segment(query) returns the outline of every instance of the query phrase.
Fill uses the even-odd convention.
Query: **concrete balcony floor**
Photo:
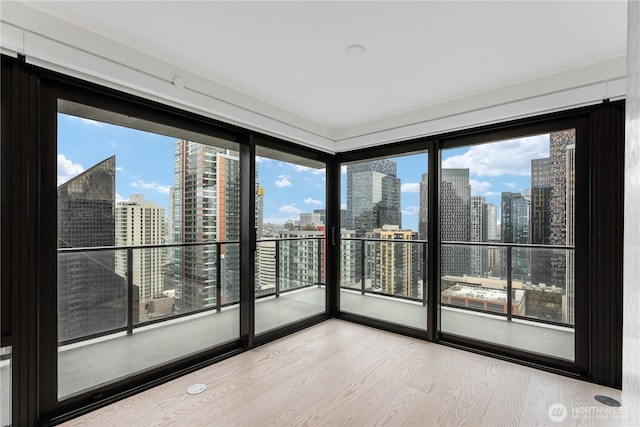
[[[240,307],[236,305],[225,308],[220,312],[211,311],[134,329],[132,336],[122,333],[65,346],[59,349],[58,366],[58,397],[64,398],[109,382],[162,365],[186,356],[238,339],[240,335]],[[325,288],[311,287],[295,291],[284,293],[278,298],[266,297],[257,300],[255,314],[256,335],[325,311]]]
[[[119,334],[65,346],[59,349],[59,375],[58,394],[62,398],[86,391],[112,381],[176,360],[180,358],[239,338],[239,311],[236,305],[219,312],[208,312],[135,329],[133,335]],[[469,337],[573,361],[574,342],[572,330],[535,323],[508,321],[498,317],[464,310],[443,308],[441,319],[442,330],[448,333]],[[256,304],[256,335],[287,324],[324,312],[325,288],[311,287],[283,294],[278,298],[262,298]],[[419,329],[426,330],[427,310],[421,303],[370,295],[362,295],[358,292],[341,290],[341,310]],[[9,368],[4,364],[3,371]]]
[[[533,322],[514,320],[510,322],[504,317],[448,307],[441,307],[441,332],[466,337],[566,360],[574,361],[575,338],[573,329]],[[364,295],[357,291],[341,290],[341,311],[378,319],[423,330],[427,329],[427,310],[422,303],[368,294]]]

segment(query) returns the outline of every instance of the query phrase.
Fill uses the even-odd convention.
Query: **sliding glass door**
[[[256,227],[255,331],[258,335],[326,312],[326,271],[325,264],[327,247],[326,172],[326,164],[286,152],[257,145],[256,150]]]
[[[440,178],[440,215],[441,251],[440,310],[441,332],[573,362],[575,358],[575,297],[576,291],[575,268],[576,170],[576,129],[570,128],[545,133],[442,150]]]
[[[401,156],[354,162],[343,165],[340,246],[340,307],[343,312],[391,323],[423,331],[427,330],[428,279],[427,275],[428,215],[428,156],[425,151]]]
[[[60,400],[239,338],[239,166],[238,143],[148,122],[61,99],[58,103],[57,128],[57,344],[57,395]]]

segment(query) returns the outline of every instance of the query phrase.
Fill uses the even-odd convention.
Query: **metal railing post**
[[[280,241],[276,239],[275,244],[275,274],[276,272],[275,279],[275,296],[277,299],[280,295],[280,250],[279,252],[280,245]]]
[[[127,274],[126,272],[127,280],[127,335],[132,335],[133,329],[133,249],[128,247],[127,252]]]
[[[317,280],[318,288],[320,288],[323,281],[322,278],[322,239],[318,237],[317,242],[317,246],[318,252],[317,257],[318,273]]]
[[[221,268],[222,270],[221,253],[221,244],[217,242],[215,246],[216,248],[216,311],[220,313],[222,305],[221,299],[222,301],[222,292],[221,281],[222,275]]]
[[[507,250],[507,320],[512,322],[512,251],[513,247],[508,245]]]
[[[428,298],[427,289],[427,268],[428,264],[427,255],[427,242],[423,242],[422,245],[422,292],[423,296],[422,300],[423,306],[427,306],[427,296]]]
[[[365,270],[365,242],[363,239],[361,242],[361,260],[360,264],[361,270],[360,274],[361,286],[361,294],[364,295],[365,293],[365,275],[366,277]]]

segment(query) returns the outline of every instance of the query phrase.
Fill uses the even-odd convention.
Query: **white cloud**
[[[348,204],[345,203],[341,204],[341,210],[347,210],[347,205]]]
[[[472,175],[493,177],[508,174],[530,176],[531,160],[539,158],[549,157],[549,138],[547,134],[535,136],[470,147],[468,151],[460,155],[455,155],[443,160],[442,168],[469,168]]]
[[[410,215],[410,216],[419,214],[419,206],[409,206],[402,210],[402,214],[405,215]]]
[[[117,147],[120,145],[118,144],[117,143],[112,141],[113,142],[109,142],[108,145],[112,147]]]
[[[485,181],[480,181],[472,179],[470,179],[469,182],[471,187],[471,191],[472,195],[475,195],[480,194],[485,195],[488,191],[493,185],[489,182]]]
[[[122,171],[125,169],[122,167],[116,167],[116,171]]]
[[[66,158],[64,154],[57,154],[57,184],[58,186],[66,182],[70,179],[78,175],[84,171],[84,169],[82,165],[75,163],[69,159]]]
[[[401,186],[401,192],[404,193],[418,193],[420,189],[420,183],[403,183]]]
[[[297,172],[303,172],[310,171],[313,169],[311,168],[306,166],[294,164],[295,165],[292,165],[294,170]]]
[[[138,180],[131,183],[131,186],[135,188],[141,188],[162,194],[168,195],[170,192],[170,185],[164,185],[160,184],[155,181],[151,182],[145,182],[141,180]]]
[[[342,165],[341,168],[341,174],[347,174],[347,167],[346,165]]]
[[[101,127],[106,125],[106,123],[93,120],[81,117],[79,117],[71,115],[67,116],[75,120],[79,120],[83,122],[84,124]]]
[[[127,199],[126,199],[120,195],[121,194],[116,193],[115,198],[116,204],[122,202],[129,200]]]
[[[297,215],[303,212],[302,211],[302,210],[298,208],[293,205],[283,205],[277,210],[282,213],[293,215]]]
[[[301,165],[294,164],[293,167],[294,171],[299,172],[308,172],[314,175],[318,175],[326,173],[325,172],[325,168],[313,168]]]
[[[305,203],[314,205],[318,205],[318,206],[322,205],[322,202],[318,200],[314,199],[310,197],[304,200]]]
[[[279,175],[280,179],[275,182],[275,184],[278,188],[289,187],[294,185],[288,180],[292,177],[287,175]]]
[[[483,193],[482,192],[482,196],[488,197],[493,196],[497,196],[502,194],[500,192],[488,191]]]
[[[259,163],[268,163],[272,161],[272,159],[260,156],[256,156],[256,162]]]
[[[506,185],[504,186],[510,189],[514,189],[516,188],[518,184],[513,182],[506,182],[502,184]]]

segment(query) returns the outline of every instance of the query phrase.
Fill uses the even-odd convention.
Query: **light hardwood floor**
[[[282,425],[359,426],[389,425],[394,426],[445,426],[449,425],[494,426],[582,425],[617,426],[640,425],[640,421],[627,419],[625,406],[636,402],[625,402],[620,391],[568,378],[467,352],[333,319],[203,369],[68,422],[67,426],[258,426]],[[596,393],[622,400],[623,408],[612,409],[593,400]],[[548,410],[555,404],[565,405],[566,417],[560,422],[552,421]],[[188,395],[185,390],[194,383],[204,383],[208,388],[199,395]]]

